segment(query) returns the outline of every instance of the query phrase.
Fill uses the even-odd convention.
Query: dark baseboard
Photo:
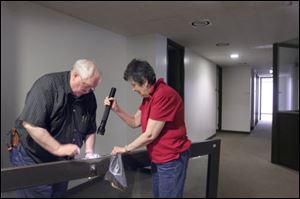
[[[211,136],[205,139],[205,140],[209,140],[214,138],[217,134],[216,132],[215,134],[214,134]]]
[[[234,133],[245,134],[249,134],[252,132],[244,131],[238,131],[224,130],[218,130],[217,133]]]

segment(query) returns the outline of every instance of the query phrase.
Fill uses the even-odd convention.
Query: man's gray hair
[[[77,71],[82,80],[85,80],[93,76],[94,70],[95,72],[95,67],[96,67],[95,63],[86,59],[79,59],[81,60],[77,60],[73,66],[73,70]]]

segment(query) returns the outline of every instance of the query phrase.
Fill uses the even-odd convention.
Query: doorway
[[[261,84],[260,82],[261,87],[260,92],[261,99],[260,100],[260,116],[261,120],[272,121],[273,105],[273,78],[271,77],[262,77],[261,79],[260,77]]]
[[[182,98],[184,101],[184,47],[180,45],[169,39],[167,41],[167,81],[168,85],[175,89],[179,94]]]

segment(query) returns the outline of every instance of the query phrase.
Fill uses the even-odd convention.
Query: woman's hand
[[[118,106],[116,98],[113,97],[109,98],[108,99],[108,95],[104,100],[104,105],[107,106],[109,106],[112,102],[112,106],[111,108],[115,113],[117,111],[119,107]]]
[[[112,151],[111,154],[113,155],[126,153],[127,151],[125,147],[123,147],[115,146]]]

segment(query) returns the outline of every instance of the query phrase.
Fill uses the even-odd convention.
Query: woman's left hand
[[[119,154],[126,153],[126,151],[125,147],[123,147],[115,146],[112,151],[111,154],[114,155]]]

